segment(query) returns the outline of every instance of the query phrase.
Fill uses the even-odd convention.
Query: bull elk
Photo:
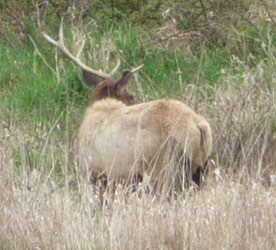
[[[93,92],[80,126],[78,137],[78,154],[80,161],[80,168],[87,174],[93,174],[91,179],[94,184],[102,175],[111,180],[127,180],[134,176],[148,176],[155,187],[164,187],[165,183],[171,187],[179,189],[188,181],[193,179],[199,186],[200,182],[199,174],[207,167],[208,160],[212,147],[212,138],[210,125],[203,117],[197,114],[190,108],[180,101],[171,99],[163,99],[135,104],[133,96],[125,88],[134,72],[138,71],[143,65],[126,72],[118,81],[113,78],[120,65],[120,59],[110,74],[90,68],[79,59],[85,43],[80,48],[76,56],[72,55],[65,46],[63,35],[63,26],[61,21],[59,33],[59,39],[56,41],[43,32],[44,38],[53,45],[58,48],[72,61],[82,69],[84,81],[88,86],[93,88]],[[103,78],[99,83],[96,78]]]

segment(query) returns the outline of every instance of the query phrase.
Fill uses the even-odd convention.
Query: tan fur
[[[212,148],[212,141],[211,130],[208,122],[202,117],[198,115],[191,109],[181,102],[176,100],[159,100],[128,106],[121,101],[113,98],[106,98],[95,102],[87,108],[79,132],[79,150],[82,168],[86,173],[92,171],[99,174],[104,174],[110,178],[115,179],[127,179],[132,173],[146,174],[151,176],[154,180],[158,179],[167,161],[166,154],[170,143],[174,144],[174,150],[181,150],[193,162],[192,167],[192,173],[196,172],[198,167],[203,165],[207,160]]]

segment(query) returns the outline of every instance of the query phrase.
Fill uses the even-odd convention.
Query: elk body
[[[108,74],[90,68],[81,62],[79,58],[83,46],[75,58],[65,47],[63,40],[63,33],[61,24],[58,42],[43,34],[50,43],[59,48],[76,64],[82,68],[84,80],[87,85],[93,88],[93,92],[85,113],[79,130],[78,141],[78,154],[80,161],[80,167],[83,173],[90,175],[92,173],[92,182],[96,183],[97,179],[102,176],[112,180],[128,180],[135,176],[149,176],[152,183],[161,187],[165,183],[178,189],[183,185],[183,179],[193,180],[200,185],[199,173],[206,167],[212,147],[212,138],[210,125],[205,119],[183,103],[172,99],[165,99],[135,104],[133,96],[125,89],[133,73],[139,70],[142,66],[124,73],[121,79],[116,81],[113,76],[120,66],[119,61],[112,73]],[[95,80],[98,77],[105,79],[99,83]]]

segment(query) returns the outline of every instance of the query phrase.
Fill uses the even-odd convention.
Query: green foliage
[[[235,43],[231,51],[234,54],[240,57],[242,61],[244,61],[248,64],[252,66],[256,65],[260,61],[264,60],[265,61],[269,59],[268,55],[273,51],[270,50],[275,50],[276,46],[276,34],[274,29],[269,26],[265,23],[261,26],[257,27],[248,26],[244,26],[240,27],[239,35],[235,41]]]
[[[38,169],[38,166],[42,166],[42,160],[41,158],[42,156],[40,152],[38,152],[30,151],[27,147],[24,152],[17,153],[13,156],[14,158],[14,163],[16,168],[18,172],[22,171],[22,166],[24,166],[28,167],[29,170]]]
[[[25,39],[23,43],[17,41],[17,33],[8,24],[10,19],[5,19],[5,37],[0,42],[0,58],[1,62],[0,75],[0,95],[2,99],[1,106],[4,110],[15,112],[20,116],[44,120],[54,120],[59,117],[67,118],[68,106],[72,105],[81,111],[91,92],[82,85],[80,75],[75,67],[59,53],[56,56],[55,51],[40,35],[42,29],[56,38],[61,17],[65,18],[65,31],[66,43],[70,48],[73,38],[71,25],[78,26],[77,20],[81,20],[85,27],[85,31],[100,48],[104,42],[108,38],[114,41],[116,49],[122,51],[112,57],[122,56],[123,62],[121,72],[137,65],[144,64],[141,74],[145,94],[150,98],[182,96],[181,90],[186,84],[195,83],[214,85],[220,85],[226,73],[241,75],[248,68],[255,67],[261,62],[274,68],[273,59],[270,55],[275,54],[276,40],[275,28],[265,22],[257,27],[251,25],[247,22],[237,21],[248,8],[247,1],[236,0],[228,1],[213,0],[209,2],[201,1],[184,1],[176,0],[168,2],[160,0],[139,0],[131,1],[97,0],[91,2],[85,10],[83,3],[76,2],[76,8],[71,10],[78,18],[72,19],[72,14],[67,14],[70,3],[65,1],[54,2],[50,0],[48,7],[42,6],[44,12],[40,14],[40,24],[38,28],[35,18],[23,18]],[[149,37],[151,27],[171,20],[176,17],[179,32],[191,32],[196,31],[201,34],[199,42],[191,42],[192,53],[187,54],[180,50],[170,48],[164,49],[159,46],[149,46],[152,42]],[[235,23],[238,34],[227,40],[221,35],[229,30],[213,29],[212,25],[224,19],[229,20],[230,15],[235,14],[230,24]],[[35,4],[42,4],[42,1],[26,1],[22,6],[22,11],[29,15],[36,9]],[[18,8],[16,0],[3,2],[1,7],[6,12],[11,9],[16,12]],[[92,53],[96,50],[89,43],[86,46],[86,53]],[[102,61],[92,62],[97,67],[101,67]],[[98,25],[86,25],[92,20]],[[226,22],[222,21],[221,26]]]
[[[155,24],[159,22],[162,17],[162,10],[161,6],[163,6],[166,1],[158,0],[153,0],[149,1],[145,0],[136,0],[132,1],[120,0],[117,1],[113,0],[98,0],[92,2],[91,7],[94,12],[94,16],[100,23],[107,22],[125,21],[129,21],[136,24]]]
[[[54,119],[66,110],[67,104],[72,102],[83,103],[83,99],[87,100],[87,95],[75,69],[71,64],[67,63],[66,68],[60,70],[60,77],[63,79],[60,83],[56,74],[47,67],[42,59],[33,49],[30,45],[26,47],[17,48],[17,50],[6,46],[1,46],[1,59],[4,63],[4,67],[0,67],[0,75],[4,77],[0,77],[0,94],[2,99],[1,106],[6,109],[17,113],[23,119],[29,119],[32,117],[40,119]],[[26,113],[28,113],[29,117],[26,117]],[[48,62],[52,60],[47,58]],[[53,56],[52,53],[49,57]]]
[[[202,55],[196,56],[185,57],[181,51],[177,51],[170,49],[165,50],[156,48],[147,48],[145,45],[145,40],[143,39],[142,30],[138,28],[134,28],[130,25],[125,23],[123,25],[119,25],[114,28],[114,39],[118,47],[123,53],[125,61],[130,65],[137,65],[144,63],[143,72],[147,77],[155,82],[160,89],[156,91],[163,96],[167,96],[174,97],[179,91],[179,78],[182,79],[181,85],[193,82],[195,75],[199,74],[199,78],[212,84],[218,84],[222,74],[222,70],[231,66],[229,63],[230,54],[223,48],[218,47],[207,51],[203,49],[202,51]]]
[[[1,0],[0,7],[0,9],[5,11],[7,8],[10,12],[11,9],[16,9],[20,7],[21,9],[22,10],[28,13],[29,11],[33,10],[34,6],[34,4],[33,6],[34,1],[26,0],[27,1],[10,0]],[[36,2],[38,2],[37,0]]]
[[[93,31],[96,41],[100,47],[108,35],[115,43],[117,48],[121,51],[124,62],[121,72],[130,68],[144,63],[141,76],[146,75],[144,87],[147,95],[153,98],[164,97],[175,97],[181,95],[180,89],[183,89],[185,84],[198,82],[213,85],[220,84],[225,72],[230,72],[234,74],[242,74],[246,67],[253,67],[261,60],[266,61],[266,52],[261,46],[270,40],[270,47],[275,47],[275,34],[268,30],[269,38],[261,37],[264,31],[259,32],[251,28],[244,29],[241,34],[236,46],[230,50],[220,47],[206,49],[202,48],[200,55],[191,55],[187,58],[181,51],[170,49],[166,50],[154,47],[147,47],[142,29],[125,22],[112,26],[112,34],[106,25],[104,33],[99,30]],[[70,63],[62,54],[58,53],[58,58],[55,57],[55,50],[35,32],[35,25],[31,21],[28,25],[29,35],[39,49],[39,53],[35,50],[34,45],[30,40],[24,45],[13,48],[3,41],[0,51],[1,60],[4,66],[0,68],[0,93],[2,100],[1,106],[7,110],[11,110],[19,115],[29,113],[28,118],[54,120],[61,115],[66,118],[68,105],[74,104],[78,108],[83,107],[89,96],[89,91],[83,85],[79,74],[75,66]],[[66,42],[70,46],[71,29],[65,29]],[[154,82],[154,89],[148,87],[147,78]],[[231,62],[233,54],[239,59],[241,63]],[[57,33],[57,26],[54,22],[51,33]],[[254,55],[254,63],[252,64],[252,55]]]

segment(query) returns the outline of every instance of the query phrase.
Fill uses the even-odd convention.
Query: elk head
[[[43,37],[50,43],[54,46],[58,48],[74,63],[82,69],[83,77],[85,84],[89,87],[93,89],[93,93],[90,100],[89,104],[92,104],[96,101],[109,97],[117,99],[128,105],[134,104],[134,100],[133,95],[128,92],[125,88],[129,81],[133,73],[134,73],[143,67],[143,64],[129,71],[124,72],[122,77],[118,80],[114,80],[114,76],[120,66],[120,59],[117,63],[113,70],[109,74],[105,73],[101,70],[96,70],[88,66],[82,62],[80,58],[85,44],[84,39],[78,51],[76,56],[70,53],[68,49],[66,48],[64,43],[63,26],[63,22],[61,21],[59,32],[59,37],[57,41],[53,39],[48,35],[46,33],[42,33]],[[100,79],[104,79],[101,82]]]

